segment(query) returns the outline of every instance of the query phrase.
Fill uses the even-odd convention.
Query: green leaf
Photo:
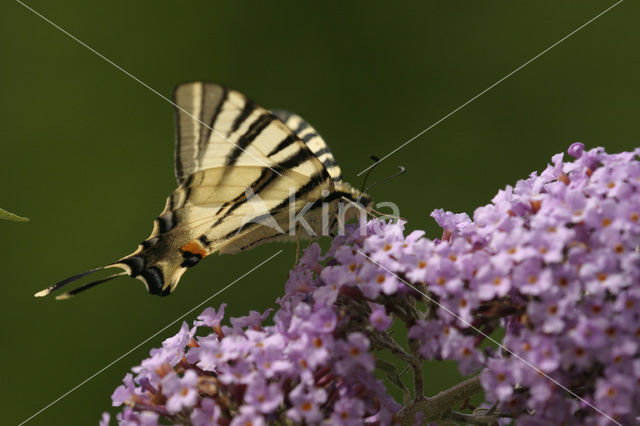
[[[29,221],[29,218],[19,216],[9,212],[0,208],[0,220],[6,220],[18,222],[25,222]]]

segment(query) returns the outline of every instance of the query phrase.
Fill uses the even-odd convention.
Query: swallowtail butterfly
[[[212,253],[237,253],[271,241],[312,238],[337,227],[339,219],[339,202],[357,203],[364,210],[371,208],[371,198],[342,180],[341,171],[326,143],[310,125],[299,116],[283,111],[268,111],[237,91],[214,83],[190,82],[178,86],[174,92],[176,127],[175,170],[178,187],[167,199],[164,211],[155,219],[152,233],[134,252],[111,264],[84,272],[61,281],[35,295],[44,296],[91,273],[107,268],[120,268],[121,272],[84,285],[57,297],[63,299],[119,276],[127,275],[143,282],[149,293],[164,296],[174,291],[184,271]],[[308,226],[296,226],[291,233],[291,218],[303,214]]]

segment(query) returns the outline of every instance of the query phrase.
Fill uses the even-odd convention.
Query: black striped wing
[[[273,113],[289,127],[309,148],[313,153],[322,163],[334,181],[342,181],[342,172],[329,147],[321,136],[310,124],[297,114],[282,110],[274,110]]]
[[[152,256],[145,264],[161,265],[162,291],[174,288],[185,269],[210,253],[237,252],[271,240],[289,238],[288,229],[289,208],[297,212],[307,203],[334,191],[335,186],[328,171],[311,149],[295,132],[271,112],[261,107],[239,92],[213,83],[195,82],[179,85],[175,92],[177,131],[176,160],[176,176],[181,185],[169,198],[164,212],[160,216],[149,239],[156,244],[141,247],[132,257]],[[129,255],[118,265],[132,266]],[[152,254],[157,243],[163,249],[162,253]]]
[[[340,170],[326,144],[309,125],[296,115],[279,113],[279,117],[256,104],[239,92],[213,83],[193,82],[179,85],[174,92],[177,136],[175,156],[175,171],[179,186],[168,198],[164,210],[155,220],[153,232],[133,253],[106,267],[122,268],[126,274],[143,281],[151,294],[166,295],[175,289],[184,271],[211,253],[238,252],[272,240],[292,238],[289,227],[289,212],[299,213],[311,203],[311,213],[319,212],[322,201],[335,203],[342,197],[356,198],[352,188],[341,180]],[[85,275],[81,274],[56,284],[38,295],[42,296]],[[65,295],[72,295],[105,280],[92,282]],[[308,232],[297,236],[308,237],[315,234]]]
[[[175,173],[180,184],[189,176],[199,171],[219,167],[247,166],[268,167],[274,169],[280,165],[285,168],[297,167],[301,173],[311,175],[323,168],[319,161],[307,160],[312,151],[292,130],[272,113],[256,104],[240,92],[213,83],[194,82],[179,85],[174,92],[177,137],[175,156]],[[303,162],[307,163],[303,168],[298,167]]]

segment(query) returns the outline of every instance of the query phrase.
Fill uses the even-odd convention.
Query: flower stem
[[[452,411],[447,414],[447,418],[451,419],[451,420],[465,424],[486,425],[490,426],[498,424],[498,418],[509,418],[512,416],[507,413],[494,412],[490,414],[483,414],[477,413],[469,414],[461,413],[454,411]]]
[[[396,415],[401,424],[406,425],[414,425],[416,414],[420,413],[424,414],[423,423],[437,421],[450,411],[453,406],[467,399],[471,396],[483,390],[480,380],[480,376],[478,375],[464,381],[446,390],[439,393],[435,396],[416,401],[402,408]]]

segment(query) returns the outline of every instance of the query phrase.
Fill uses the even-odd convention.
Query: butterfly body
[[[307,239],[327,234],[355,213],[358,209],[342,209],[341,204],[350,204],[364,210],[370,207],[371,199],[342,180],[342,174],[327,145],[312,127],[297,115],[282,111],[271,112],[261,107],[239,92],[213,83],[193,82],[179,85],[174,92],[177,135],[175,171],[179,186],[167,199],[163,212],[155,219],[152,234],[131,254],[102,268],[118,268],[124,271],[63,294],[62,299],[106,280],[125,274],[142,281],[151,294],[167,295],[175,289],[183,273],[202,259],[214,253],[223,254],[240,252],[268,242]],[[59,282],[35,295],[42,297],[94,270]]]

